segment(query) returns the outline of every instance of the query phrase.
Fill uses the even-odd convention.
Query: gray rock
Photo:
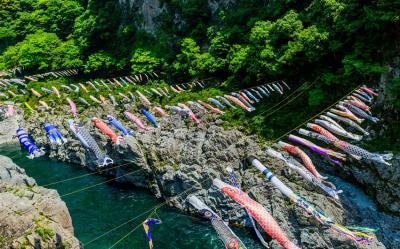
[[[233,168],[244,190],[267,209],[287,233],[289,237],[303,248],[355,248],[380,249],[386,247],[378,240],[371,245],[359,245],[324,228],[313,218],[305,215],[303,210],[293,204],[279,192],[261,175],[252,168],[246,169],[241,161],[251,155],[258,156],[286,184],[312,204],[322,209],[337,221],[343,224],[355,224],[364,218],[352,206],[342,202],[338,204],[291,172],[281,163],[265,157],[265,148],[260,147],[258,140],[237,130],[226,130],[209,122],[197,126],[189,120],[173,115],[163,119],[159,123],[162,129],[150,128],[149,132],[140,131],[111,106],[90,108],[81,114],[82,121],[105,152],[112,157],[115,163],[122,166],[102,173],[117,177],[117,181],[131,184],[135,186],[150,189],[156,196],[169,200],[169,205],[184,211],[195,212],[184,200],[191,194],[196,194],[225,220],[232,224],[243,226],[250,226],[245,211],[237,204],[212,187],[212,178],[219,178],[227,182],[226,166]],[[69,144],[58,147],[49,146],[43,128],[31,118],[25,124],[35,135],[35,140],[48,149],[50,157],[62,161],[79,164],[94,169],[91,155],[81,147],[72,134],[62,127],[67,128],[60,120],[66,121],[69,117],[58,114],[57,118],[50,116],[46,117],[49,121],[57,125],[64,134],[68,133]],[[117,146],[111,144],[110,140],[93,127],[89,118],[94,116],[105,119],[106,115],[111,113],[136,133]],[[369,180],[370,171],[358,171],[365,179],[366,184],[376,179],[375,175]],[[271,239],[271,248],[280,248],[275,241]],[[347,167],[348,172],[354,172],[355,167]],[[206,116],[206,120],[215,120],[214,116]],[[366,222],[365,226],[373,226],[374,224]],[[400,224],[397,220],[390,227]]]
[[[57,243],[61,242],[66,249],[70,248],[73,249],[80,248],[80,243],[74,236],[72,221],[66,206],[56,191],[37,186],[35,180],[27,176],[24,170],[15,165],[9,158],[0,155],[0,242],[0,248],[60,248]]]

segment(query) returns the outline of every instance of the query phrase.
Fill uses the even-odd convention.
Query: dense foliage
[[[246,118],[246,122],[263,124],[262,132],[270,132],[265,127],[273,123],[292,125],[304,120],[302,114],[319,111],[318,107],[326,105],[357,85],[364,82],[374,83],[379,80],[379,75],[387,71],[387,66],[398,56],[400,31],[400,2],[391,0],[360,1],[356,0],[309,0],[305,1],[257,0],[214,1],[194,0],[162,0],[158,10],[145,10],[140,1],[90,0],[0,0],[0,69],[22,67],[32,70],[43,70],[70,68],[79,68],[87,74],[102,75],[133,72],[138,73],[155,70],[164,72],[176,82],[198,77],[216,77],[223,81],[226,88],[242,88],[278,79],[285,79],[295,87],[305,83],[315,84],[299,96],[297,100],[273,117],[266,117],[265,112],[270,106],[261,107],[260,113]],[[393,78],[392,92],[395,97],[400,95],[399,78]],[[147,25],[149,18],[154,25]],[[298,113],[294,119],[292,113]]]

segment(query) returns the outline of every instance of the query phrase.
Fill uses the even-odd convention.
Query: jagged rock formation
[[[23,117],[17,113],[13,116],[8,118],[0,119],[0,143],[6,143],[18,141],[17,140],[15,132],[18,127],[20,119]]]
[[[118,3],[121,10],[124,16],[125,22],[130,22],[134,20],[137,27],[146,31],[150,33],[154,33],[159,26],[160,22],[160,17],[165,14],[170,15],[174,17],[174,25],[181,26],[185,22],[180,15],[181,14],[173,11],[177,11],[169,6],[168,2],[157,0],[119,0]],[[208,6],[212,14],[216,15],[220,9],[224,9],[228,8],[234,4],[237,0],[208,0]]]
[[[34,179],[27,176],[24,170],[17,166],[8,157],[0,156],[0,248],[37,249],[45,248],[48,249],[56,248],[75,249],[80,248],[80,243],[74,236],[71,218],[65,204],[60,198],[56,191],[44,188],[37,185]]]
[[[136,131],[134,136],[128,138],[119,146],[112,145],[109,139],[94,128],[87,117],[97,116],[105,119],[106,115],[111,113],[134,130],[134,125],[125,120],[111,105],[100,107],[93,107],[81,114],[82,121],[100,145],[121,167],[111,169],[106,173],[116,177],[117,181],[130,183],[136,186],[150,189],[156,196],[171,200],[170,204],[181,210],[192,211],[184,200],[189,194],[196,193],[212,208],[221,214],[222,218],[233,224],[248,225],[244,210],[211,187],[212,178],[227,179],[225,170],[228,165],[237,172],[243,188],[268,209],[293,240],[303,248],[387,248],[379,241],[367,246],[358,245],[319,226],[313,218],[307,218],[301,209],[294,206],[257,172],[253,168],[245,169],[240,162],[248,156],[256,155],[271,168],[276,175],[296,192],[343,224],[375,227],[376,220],[365,218],[350,201],[336,203],[318,190],[307,184],[299,177],[280,163],[265,157],[265,148],[260,145],[256,137],[247,136],[238,130],[226,130],[221,127],[222,121],[207,116],[207,123],[199,126],[193,125],[190,120],[183,120],[178,116],[170,116],[160,123],[162,129],[153,129],[147,133]],[[91,155],[87,153],[69,130],[66,123],[69,116],[60,114],[56,117],[52,116],[42,117],[32,116],[23,124],[39,146],[47,147],[50,157],[67,162],[84,165],[95,171]],[[62,146],[49,146],[42,125],[44,121],[54,123],[63,134],[68,134],[69,142]],[[392,223],[388,223],[386,229],[378,232],[378,238],[390,248],[397,243],[388,230],[400,224],[399,219],[393,219]],[[280,248],[275,242],[271,241],[271,248]],[[173,198],[179,194],[179,198]]]

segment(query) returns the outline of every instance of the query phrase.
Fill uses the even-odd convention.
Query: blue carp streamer
[[[150,249],[154,249],[154,246],[151,233],[150,230],[150,225],[157,225],[162,223],[161,220],[150,218],[148,219],[146,219],[143,224],[144,229],[149,243],[149,247]]]
[[[35,157],[39,157],[44,155],[46,153],[42,150],[44,149],[39,149],[32,141],[26,133],[24,129],[22,128],[18,128],[16,131],[20,144],[28,151],[29,155],[30,156],[26,156],[30,159],[34,159]]]
[[[63,136],[60,132],[54,125],[47,123],[44,126],[44,128],[46,132],[51,143],[55,143],[59,145],[60,145],[67,142],[67,139],[63,137]]]
[[[109,115],[107,116],[109,124],[111,125],[118,130],[125,136],[129,136],[132,135],[132,131],[127,129],[124,125],[115,118],[113,116]]]
[[[140,108],[140,110],[139,110],[148,120],[148,121],[156,127],[158,128],[160,127],[153,115],[144,108]]]

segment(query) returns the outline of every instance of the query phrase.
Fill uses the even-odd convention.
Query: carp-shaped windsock
[[[364,119],[370,120],[371,121],[375,123],[376,123],[380,120],[379,119],[370,115],[360,108],[355,106],[348,102],[338,102],[341,104],[346,107],[353,113]]]
[[[231,104],[225,97],[220,96],[216,96],[217,99],[219,99],[224,102],[224,104],[228,106],[233,109],[236,109],[236,107]]]
[[[249,107],[245,104],[239,99],[230,95],[224,95],[224,97],[228,99],[238,105],[244,109],[249,112],[253,111],[253,109]]]
[[[360,90],[365,92],[370,95],[377,96],[379,96],[379,94],[375,92],[374,91],[373,89],[369,88],[364,85],[365,86],[360,87]]]
[[[72,115],[74,116],[72,117],[76,117],[77,115],[77,108],[75,103],[69,98],[67,98],[67,100],[70,106]]]
[[[217,100],[213,98],[208,98],[208,101],[213,104],[222,109],[225,109],[225,107],[222,103]]]
[[[150,106],[151,104],[151,102],[147,99],[148,98],[141,93],[142,92],[137,91],[136,92],[139,96],[140,101],[141,99],[142,104],[146,106]]]
[[[239,204],[248,211],[250,215],[254,218],[263,229],[266,233],[276,240],[286,249],[301,249],[291,241],[286,235],[284,231],[275,220],[261,204],[257,202],[250,198],[247,194],[236,188],[232,186],[225,183],[218,179],[214,179],[213,184],[216,187],[223,193]]]
[[[80,102],[86,106],[90,106],[90,104],[82,97],[80,97],[78,98]]]
[[[55,126],[51,124],[47,123],[44,126],[44,128],[50,141],[52,144],[55,143],[59,145],[60,145],[67,142],[67,140]]]
[[[57,97],[60,98],[61,96],[60,92],[58,90],[55,86],[52,86],[52,90]]]
[[[288,140],[293,142],[304,146],[308,148],[314,152],[323,156],[331,162],[337,165],[341,165],[341,161],[347,160],[346,159],[345,155],[332,150],[331,149],[323,148],[317,145],[306,139],[290,134],[288,138]]]
[[[244,90],[244,92],[249,98],[253,99],[256,103],[260,101],[260,100],[253,95],[250,91],[246,90]]]
[[[311,159],[305,152],[298,147],[281,141],[277,142],[277,146],[283,150],[287,151],[287,152],[300,158],[307,169],[311,174],[312,174],[320,181],[327,178],[325,177],[324,177],[318,172]]]
[[[28,136],[23,128],[18,128],[16,131],[16,133],[18,137],[20,143],[23,148],[28,151],[29,155],[27,157],[30,159],[34,159],[34,158],[43,156],[46,153],[42,150],[44,149],[39,149]]]
[[[370,107],[359,99],[357,97],[353,96],[348,96],[345,101],[348,102],[353,105],[358,107],[367,112],[370,114],[371,114]]]
[[[387,160],[391,160],[393,156],[391,153],[385,154],[372,153],[364,149],[346,142],[338,139],[334,139],[326,137],[320,134],[302,129],[301,130],[300,128],[299,133],[306,136],[311,137],[324,142],[328,144],[331,144],[349,154],[350,155],[354,156],[357,158],[363,158],[369,160],[374,161],[388,165],[392,165],[389,163],[385,161]]]
[[[32,95],[33,93],[35,96],[40,98],[42,95],[33,88],[31,88]]]
[[[221,110],[206,103],[200,100],[197,101],[197,102],[207,109],[217,114],[223,115],[226,112],[221,111]]]
[[[166,114],[165,111],[159,106],[157,106],[153,108],[154,111],[162,117],[164,117],[168,116],[167,112]]]
[[[199,118],[198,120],[198,118],[189,107],[184,104],[180,103],[178,103],[178,106],[188,111],[188,114],[191,119],[197,124],[200,124],[201,122]]]
[[[120,131],[124,136],[128,136],[132,135],[132,131],[127,129],[124,125],[111,115],[107,115],[108,122],[116,129]]]
[[[110,138],[114,144],[120,144],[120,141],[125,139],[123,137],[116,135],[116,133],[108,126],[101,120],[96,117],[92,117],[92,122],[102,133]]]
[[[193,207],[197,209],[202,216],[206,219],[209,220],[212,225],[217,233],[219,237],[225,246],[226,249],[246,249],[245,245],[240,239],[224,222],[221,218],[197,197],[193,195],[188,197],[187,200]]]
[[[88,130],[81,125],[74,122],[76,121],[73,120],[68,120],[69,126],[71,130],[85,148],[90,151],[94,154],[97,160],[96,163],[99,167],[103,167],[113,163],[113,162],[114,161],[101,151],[98,145],[94,139],[90,134]]]
[[[347,138],[354,140],[359,141],[362,139],[362,136],[358,135],[348,132],[343,128],[332,123],[326,120],[316,119],[315,122],[316,124],[321,126],[336,134],[341,136]],[[328,118],[330,117],[325,117]]]
[[[339,111],[333,108],[329,110],[338,115],[349,118],[355,121],[359,124],[360,124],[365,120],[360,118],[359,118],[347,108],[344,106],[339,104],[335,106],[341,111]]]
[[[304,209],[308,214],[313,216],[317,221],[324,225],[328,227],[333,231],[341,235],[358,243],[368,243],[374,238],[367,234],[358,231],[353,231],[348,228],[341,225],[337,223],[331,218],[326,216],[321,210],[316,208],[305,200],[304,198],[296,194],[287,186],[269,171],[257,158],[253,157],[249,157],[248,162],[260,171],[278,190],[290,200],[298,206]],[[371,230],[366,228],[365,230]]]
[[[160,127],[154,116],[144,108],[140,108],[139,111],[140,112],[147,118],[149,122],[155,126],[157,128],[159,128]]]
[[[329,112],[327,112],[326,115],[336,120],[352,127],[363,133],[364,135],[369,136],[369,132],[368,132],[362,128],[362,127],[352,120],[348,118],[336,115],[336,114]]]
[[[279,159],[285,163],[288,167],[296,172],[300,175],[307,181],[313,185],[319,188],[333,198],[338,200],[339,199],[339,195],[337,195],[343,192],[340,190],[336,190],[332,188],[327,186],[322,182],[322,178],[318,178],[313,175],[308,171],[304,169],[302,165],[292,158],[285,156],[282,154],[270,148],[267,150],[267,154],[271,156]]]
[[[125,111],[124,114],[126,117],[127,118],[132,121],[140,128],[146,131],[148,131],[148,128],[146,128],[141,120],[133,114],[127,111]]]

